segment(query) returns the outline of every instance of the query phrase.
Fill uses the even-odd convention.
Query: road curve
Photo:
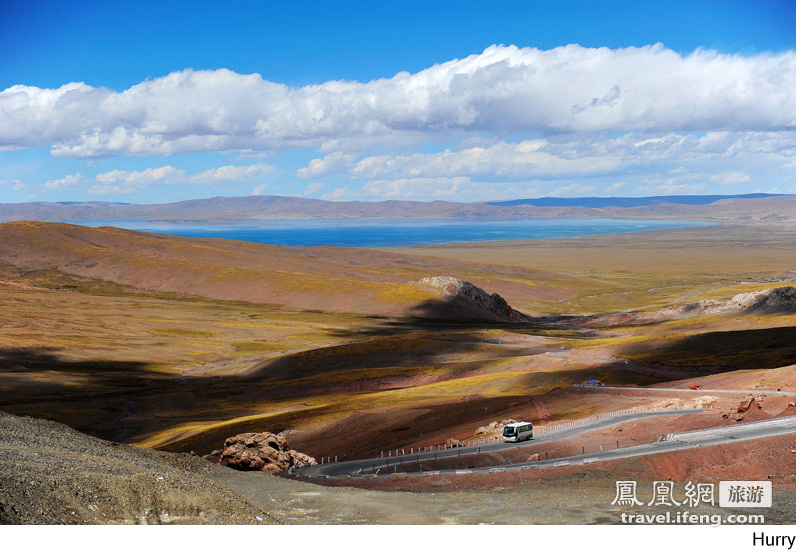
[[[692,390],[688,388],[660,388],[645,386],[647,387],[629,387],[607,386],[593,386],[579,385],[574,387],[597,390],[609,390],[648,391],[660,391],[707,394],[708,393],[724,393],[746,395],[752,395],[756,394],[763,395],[776,395],[795,396],[796,392],[769,390],[738,390],[716,389],[708,389],[704,388],[696,390]]]
[[[667,440],[635,446],[535,462],[517,463],[478,468],[407,473],[408,477],[439,474],[444,475],[468,473],[482,473],[536,469],[593,463],[599,461],[618,459],[688,449],[692,447],[724,444],[764,437],[795,433],[795,416],[669,435]],[[435,459],[435,453],[441,458],[511,449],[511,444],[496,443],[478,447],[458,448],[436,452],[429,452],[385,459],[373,459],[324,464],[297,470],[296,475],[310,477],[359,477],[365,473],[388,477],[388,473],[379,474],[381,470],[401,464]],[[550,441],[618,423],[656,415],[692,413],[699,410],[686,410],[611,417],[592,424],[550,432],[536,436],[534,440],[519,443],[515,447]]]
[[[515,444],[499,442],[476,446],[456,448],[398,456],[329,463],[299,469],[297,473],[304,476],[329,476],[356,475],[365,472],[373,472],[380,468],[392,467],[401,464],[464,456],[470,454],[497,452],[532,445],[549,442],[630,421],[658,416],[680,415],[700,412],[704,409],[659,411],[609,416],[590,423],[535,434],[533,439]]]

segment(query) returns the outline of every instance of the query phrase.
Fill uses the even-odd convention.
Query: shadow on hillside
[[[62,357],[59,353],[59,349],[47,347],[0,349],[0,375],[10,373],[25,373],[52,372],[76,375],[96,376],[100,374],[110,374],[123,377],[130,376],[138,378],[158,378],[163,376],[151,370],[149,363],[137,361],[97,360],[69,360]]]
[[[445,355],[462,355],[482,352],[491,346],[488,338],[470,331],[461,331],[458,338],[437,335],[443,328],[424,329],[401,331],[393,326],[363,340],[334,346],[314,349],[274,359],[269,362],[256,365],[239,378],[251,381],[256,379],[273,382],[300,379],[337,371],[350,371],[350,377],[360,377],[360,371],[368,369],[389,369],[419,367],[439,364],[445,365]],[[502,354],[506,348],[498,348]]]
[[[425,301],[410,308],[409,312],[411,316],[434,320],[459,321],[482,324],[511,323],[527,323],[531,318],[507,306],[503,298],[499,298],[502,306],[497,309],[498,314],[490,309],[482,308],[468,301],[459,299],[443,300],[433,298]],[[505,315],[506,309],[511,311]]]
[[[703,333],[686,337],[673,342],[648,345],[634,345],[619,355],[636,362],[668,368],[683,369],[712,373],[744,369],[778,368],[795,364],[795,327],[779,327],[773,328]]]

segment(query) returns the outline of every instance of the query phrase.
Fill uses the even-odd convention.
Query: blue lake
[[[80,221],[73,224],[96,227],[110,226],[147,232],[198,238],[221,238],[289,246],[311,246],[322,245],[356,247],[383,247],[421,245],[462,242],[502,241],[578,237],[591,235],[692,227],[711,226],[715,224],[696,221],[619,220],[611,219],[538,219],[516,220],[456,219],[418,219],[290,220],[215,222],[100,221]]]

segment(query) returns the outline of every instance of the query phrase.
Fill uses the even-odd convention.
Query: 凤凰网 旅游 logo
[[[719,503],[720,507],[729,508],[748,508],[771,507],[772,503],[772,481],[720,481],[719,486]]]
[[[611,504],[616,505],[659,507],[664,506],[668,507],[685,506],[692,508],[697,507],[701,504],[707,504],[715,505],[715,483],[697,483],[687,482],[681,490],[675,488],[675,481],[664,480],[652,482],[652,496],[649,500],[645,495],[641,501],[637,494],[637,481],[616,481],[616,495]],[[683,495],[679,494],[683,489]]]
[[[628,524],[697,524],[701,525],[742,524],[765,524],[765,515],[741,512],[737,513],[718,513],[714,508],[759,508],[772,507],[772,483],[768,481],[724,481],[717,483],[699,483],[665,480],[655,481],[638,486],[638,481],[616,481],[616,494],[611,504],[618,506],[627,506],[633,509],[620,514],[622,522]]]
[[[647,490],[638,494],[636,481],[616,481],[616,495],[611,505],[620,505],[658,507],[665,506],[670,507],[683,506],[692,508],[704,504],[716,505],[716,494],[718,506],[725,508],[749,508],[772,507],[772,481],[720,481],[717,486],[713,483],[693,483],[688,481],[680,487],[676,487],[677,482],[668,480],[653,481],[649,499]]]

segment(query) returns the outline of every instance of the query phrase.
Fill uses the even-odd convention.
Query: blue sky
[[[3,2],[0,6],[0,202],[105,200],[144,203],[229,195],[272,194],[306,196],[332,200],[435,199],[467,201],[545,196],[631,196],[686,193],[794,192],[795,177],[795,2],[690,2],[168,2]]]

